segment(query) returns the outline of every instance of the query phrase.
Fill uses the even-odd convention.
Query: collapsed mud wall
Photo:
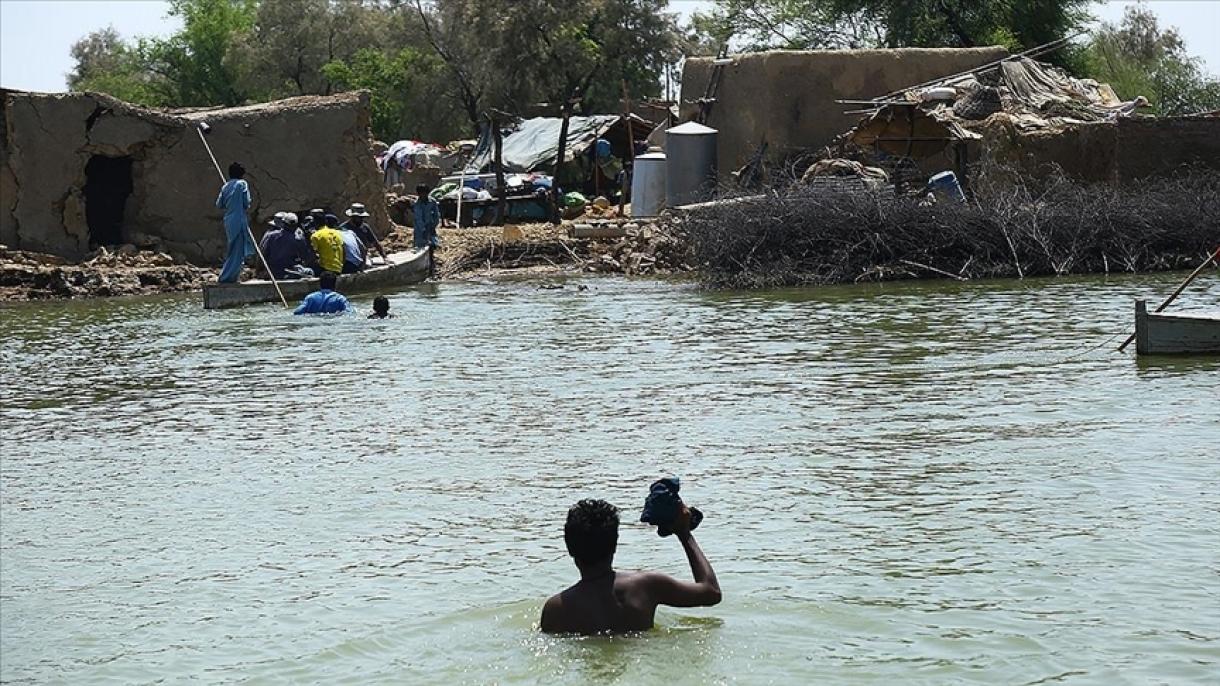
[[[1156,118],[1138,118],[1120,119],[1117,125],[1116,148],[1116,174],[1119,181],[1135,180],[1168,174],[1184,166],[1197,166],[1220,171],[1220,115]]]
[[[225,242],[220,211],[213,206],[221,181],[196,132],[198,121],[209,123],[208,141],[224,169],[232,161],[243,162],[253,193],[251,219],[257,236],[273,213],[323,207],[340,214],[348,202],[364,202],[376,228],[389,229],[378,168],[370,153],[368,93],[298,98],[245,107],[176,113],[150,111],[95,93],[46,94],[5,91],[3,96],[3,136],[0,142],[0,240],[11,247],[81,259],[95,244],[126,243],[158,249],[195,262],[213,262],[223,255]],[[111,232],[99,226],[99,217],[121,217]]]
[[[1170,175],[1184,167],[1199,167],[1220,171],[1220,117],[1208,116],[1120,118],[1113,122],[1076,123],[1038,131],[1018,131],[1010,121],[994,116],[976,128],[984,137],[983,141],[971,142],[971,158],[989,160],[1032,177],[1046,176],[1055,167],[1070,179],[1091,183],[1120,183]]]
[[[1001,47],[962,49],[932,49],[777,51],[738,55],[722,68],[722,75],[707,124],[719,130],[718,165],[722,176],[746,163],[760,144],[767,142],[769,159],[779,159],[793,152],[821,148],[855,124],[859,116],[843,114],[854,107],[835,103],[836,99],[868,99],[902,88],[970,69],[1005,57],[1009,53]],[[682,85],[682,119],[692,119],[698,111],[697,101],[704,96],[714,67],[712,58],[691,58],[684,65]]]

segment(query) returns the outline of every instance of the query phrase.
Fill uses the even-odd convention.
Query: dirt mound
[[[132,295],[199,290],[203,284],[217,279],[216,271],[174,261],[170,255],[158,252],[140,251],[130,244],[111,251],[103,247],[76,264],[54,255],[35,252],[12,250],[0,245],[0,300],[31,300]]]

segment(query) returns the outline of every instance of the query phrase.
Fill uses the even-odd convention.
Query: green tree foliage
[[[674,14],[667,12],[667,0],[569,0],[560,3],[547,0],[437,0],[429,4],[418,0],[413,5],[423,24],[428,43],[447,65],[458,90],[462,108],[473,125],[488,107],[526,114],[537,103],[560,103],[573,96],[580,99],[579,112],[618,112],[624,80],[633,98],[658,96],[664,67],[680,58],[680,35]]]
[[[231,49],[238,37],[253,28],[257,6],[255,0],[171,0],[170,14],[182,18],[183,29],[165,40],[144,41],[140,51],[148,69],[163,78],[166,89],[165,100],[179,106],[237,105],[246,101],[251,95],[240,83],[238,66],[233,62]]]
[[[402,137],[441,140],[472,134],[492,108],[524,115],[535,114],[537,102],[557,103],[575,95],[584,113],[618,111],[624,80],[633,98],[657,97],[665,68],[680,58],[681,35],[665,0],[301,0],[171,0],[171,13],[182,20],[182,29],[169,37],[124,41],[112,30],[95,31],[73,46],[76,67],[70,77],[71,88],[100,90],[140,104],[175,106],[235,105],[298,95],[322,95],[358,88],[371,90],[374,134],[389,141]]]
[[[359,50],[347,60],[335,60],[322,67],[323,74],[338,90],[367,89],[371,94],[372,129],[376,132],[410,132],[413,137],[426,140],[447,140],[462,135],[461,119],[455,118],[453,108],[436,92],[438,81],[435,77],[443,68],[443,64],[433,54],[413,48],[404,48],[394,55],[368,47]],[[395,134],[384,138],[398,138]]]
[[[715,44],[735,40],[748,49],[786,48],[791,49],[890,47],[969,47],[999,44],[1012,49],[1026,49],[1069,35],[1089,19],[1085,9],[1092,0],[717,0],[715,9],[696,18],[695,27]]]
[[[103,92],[123,100],[149,105],[166,105],[164,98],[164,81],[145,69],[138,45],[128,45],[112,26],[88,34],[71,47],[71,54],[76,66],[68,76],[68,85],[71,90]]]
[[[1183,41],[1175,28],[1161,29],[1155,15],[1146,6],[1127,7],[1119,25],[1105,23],[1094,33],[1086,51],[1087,68],[1093,78],[1110,84],[1121,98],[1132,99],[1141,95],[1147,98],[1156,112],[1165,116],[1220,109],[1220,80],[1206,74],[1200,61],[1187,55]]]

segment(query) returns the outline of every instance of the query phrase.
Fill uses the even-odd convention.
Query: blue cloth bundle
[[[663,478],[653,483],[645,502],[640,521],[657,526],[658,535],[664,537],[673,534],[672,525],[681,510],[683,503],[679,495],[680,485],[680,480],[677,476]],[[690,510],[691,514],[690,529],[695,530],[703,518],[703,513],[693,506]]]

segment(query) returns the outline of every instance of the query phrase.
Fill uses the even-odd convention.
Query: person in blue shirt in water
[[[338,314],[352,312],[353,309],[345,296],[335,291],[337,275],[332,272],[323,272],[320,277],[320,286],[319,290],[309,294],[305,298],[294,312],[295,315],[312,314]]]
[[[251,195],[248,184],[244,179],[245,169],[240,163],[234,162],[229,167],[229,179],[222,187],[216,201],[216,207],[224,210],[224,224],[227,237],[227,248],[226,257],[219,278],[220,283],[234,283],[238,281],[244,262],[255,250],[249,227],[247,215],[251,202]]]

